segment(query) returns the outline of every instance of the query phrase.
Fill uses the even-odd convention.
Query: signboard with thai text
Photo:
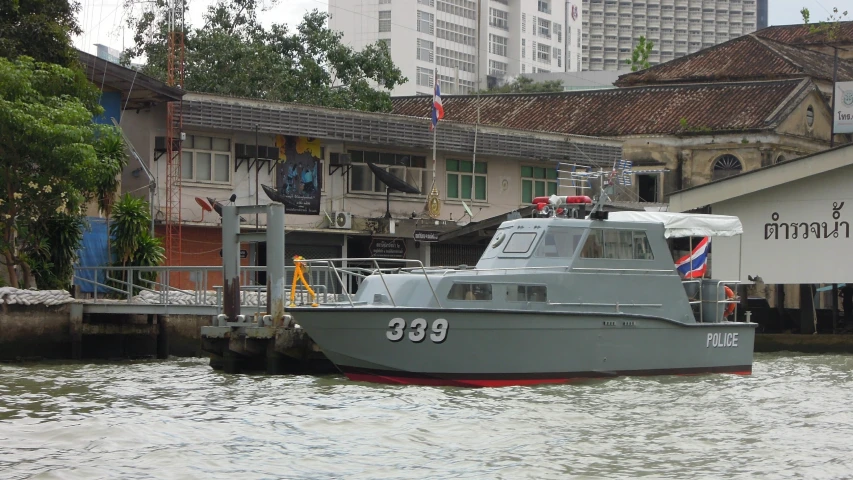
[[[853,189],[849,188],[853,180],[853,167],[844,167],[821,174],[797,180],[713,205],[711,213],[738,216],[742,222],[744,233],[741,237],[713,237],[711,249],[711,274],[715,279],[748,281],[748,276],[760,276],[766,284],[844,283],[853,280]],[[742,253],[738,248],[742,239]]]
[[[835,85],[835,94],[834,133],[853,133],[853,82],[837,82]]]
[[[320,164],[322,151],[319,139],[314,138],[277,135],[275,140],[279,150],[279,162],[276,168],[276,183],[278,192],[285,198],[286,214],[318,215],[320,210],[321,186],[321,173]]]
[[[370,245],[369,250],[372,257],[379,258],[401,259],[406,257],[406,247],[404,239],[382,238],[373,238]]]
[[[414,240],[424,242],[436,242],[439,240],[439,236],[441,232],[435,231],[427,231],[415,230],[413,234]]]

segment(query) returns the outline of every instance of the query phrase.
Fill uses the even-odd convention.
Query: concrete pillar
[[[815,333],[815,309],[813,298],[814,292],[811,284],[800,284],[800,331],[804,334],[810,334]]]
[[[156,315],[156,324],[158,325],[157,344],[157,359],[164,359],[168,358],[169,352],[168,329],[169,319],[169,315]]]
[[[239,269],[240,265],[239,250],[239,237],[240,229],[239,218],[236,205],[227,205],[222,207],[222,249],[223,271],[223,312],[230,322],[236,322],[240,311],[240,280]]]
[[[285,284],[286,280],[285,273],[285,209],[283,204],[275,202],[268,205],[266,238],[267,258],[267,309],[272,318],[273,325],[280,326],[285,313]]]
[[[83,305],[81,304],[74,303],[70,305],[70,324],[71,358],[75,360],[78,360],[82,358],[82,332],[83,310]]]

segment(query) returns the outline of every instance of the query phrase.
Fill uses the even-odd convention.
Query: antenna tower
[[[182,246],[181,241],[181,200],[182,196],[181,187],[181,168],[182,144],[181,140],[182,124],[182,101],[167,103],[166,136],[167,162],[165,228],[165,248],[168,265],[181,265]],[[184,0],[171,0],[169,8],[169,23],[167,65],[167,85],[184,88]]]

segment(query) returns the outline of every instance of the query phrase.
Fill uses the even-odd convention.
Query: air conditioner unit
[[[350,212],[338,211],[332,213],[332,223],[329,227],[336,229],[352,229],[352,215]]]

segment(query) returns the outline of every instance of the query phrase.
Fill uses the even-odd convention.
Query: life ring
[[[736,307],[736,303],[727,303],[724,313],[724,317],[730,317],[734,312]],[[735,300],[736,296],[732,289],[727,286],[724,286],[725,296],[728,301]]]

